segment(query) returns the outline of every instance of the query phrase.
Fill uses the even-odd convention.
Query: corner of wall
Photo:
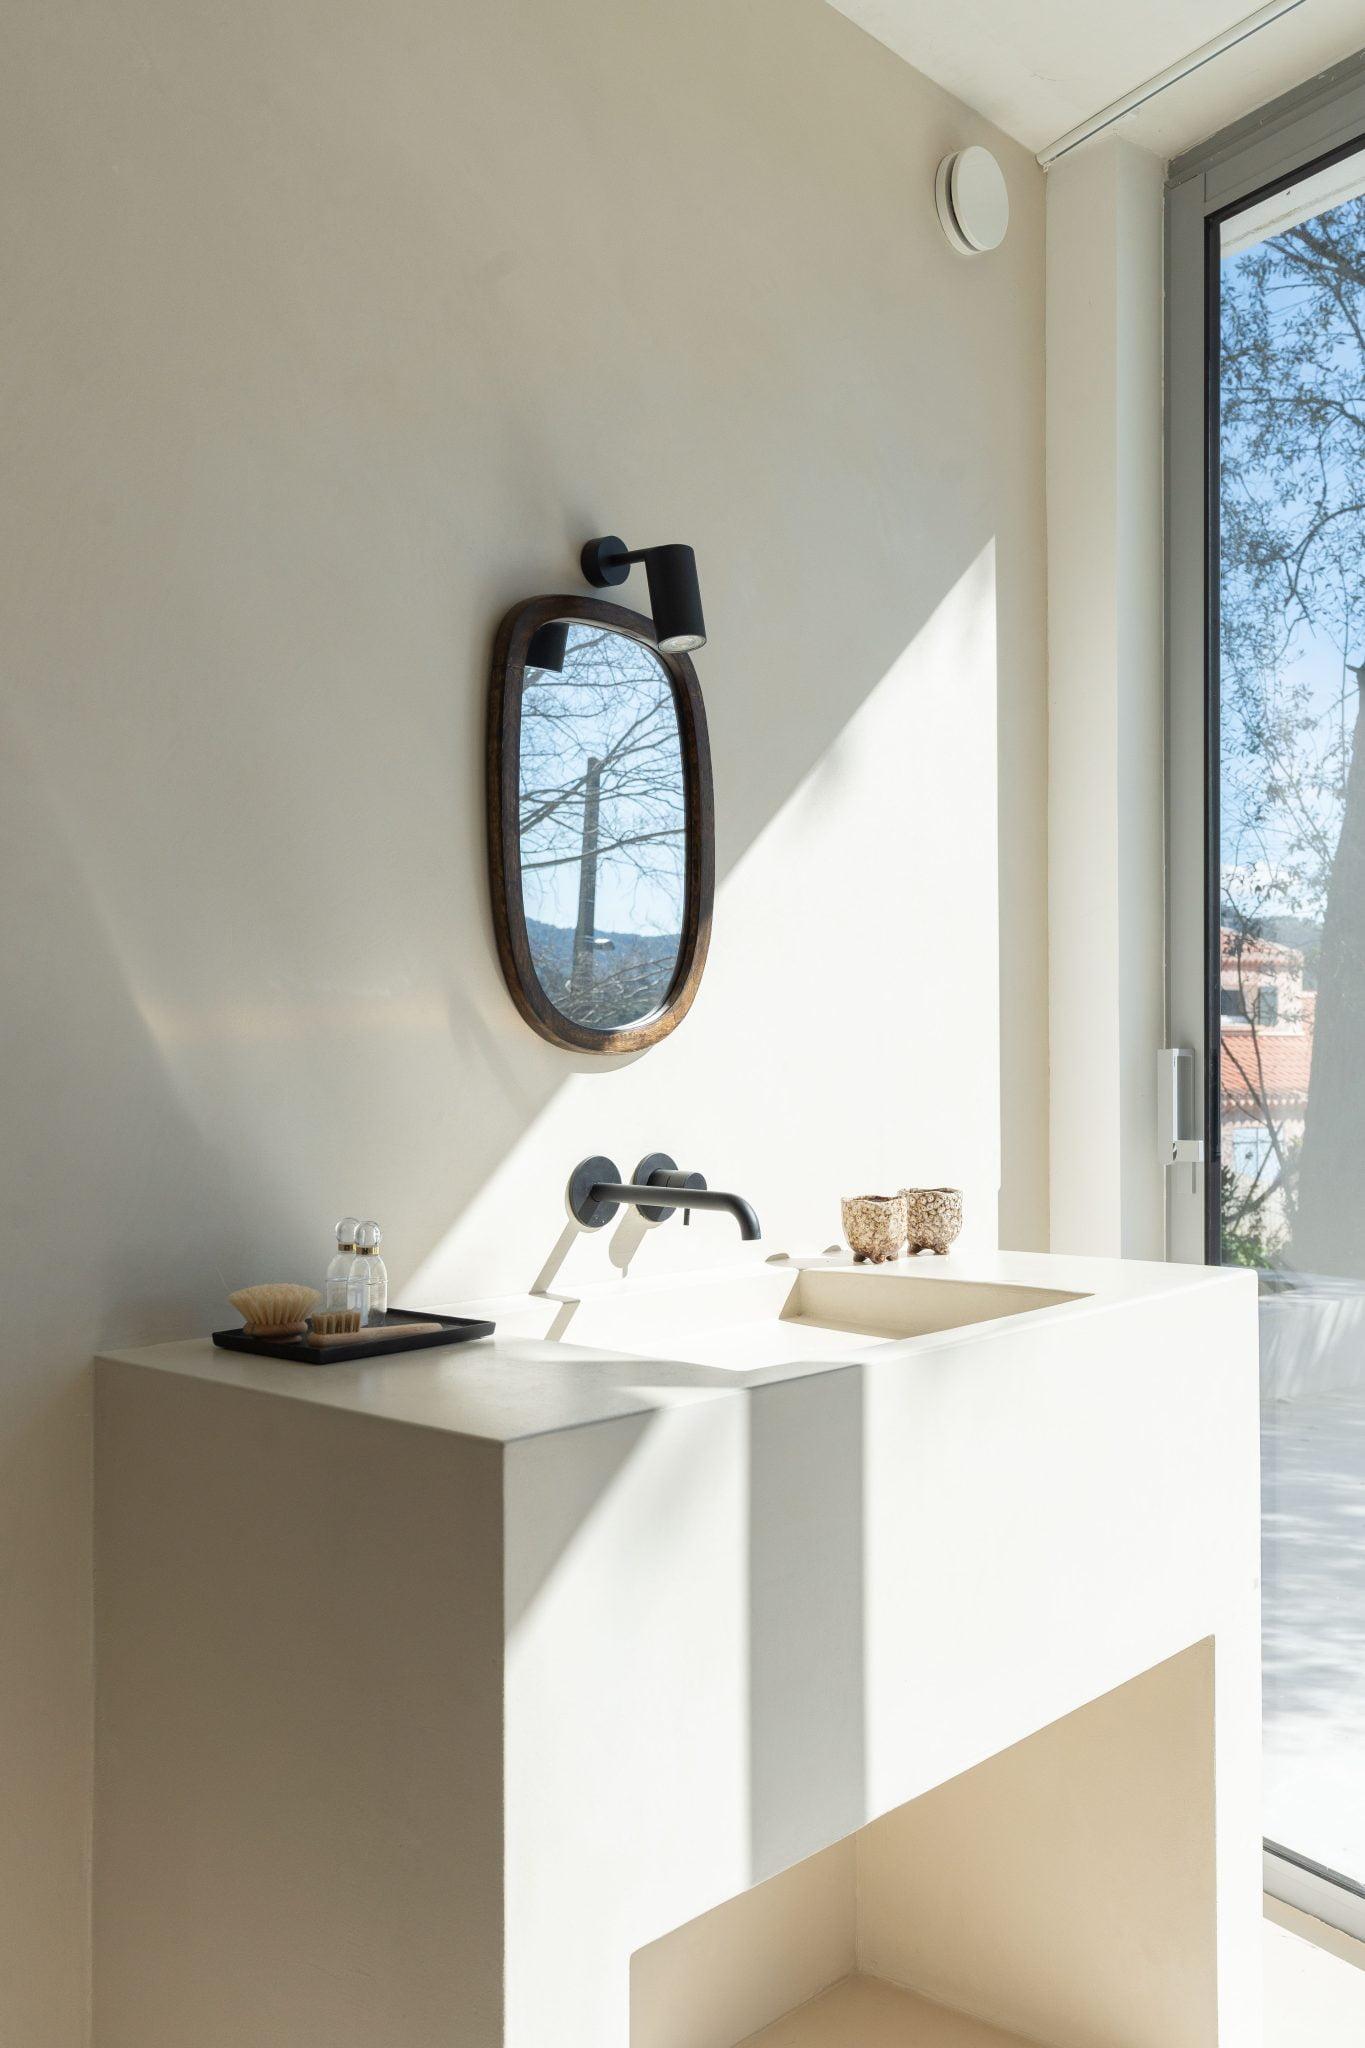
[[[1049,660],[1049,886],[1051,1226],[1054,1250],[1160,1258],[1164,1249],[1164,1190],[1154,1145],[1154,1058],[1163,1030],[1162,328],[1162,165],[1147,151],[1112,137],[1088,145],[1049,171],[1047,200],[1047,503]]]

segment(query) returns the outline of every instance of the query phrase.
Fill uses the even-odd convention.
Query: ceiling
[[[1035,152],[1251,13],[1259,0],[1129,0],[1117,7],[1096,8],[1091,0],[897,0],[830,0],[838,10]],[[1123,119],[1115,130],[1166,158],[1184,151],[1279,94],[1365,47],[1365,15],[1360,0],[1305,0],[1305,4]]]

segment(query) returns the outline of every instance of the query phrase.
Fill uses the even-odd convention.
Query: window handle
[[[1165,1047],[1157,1053],[1157,1135],[1159,1156],[1166,1167],[1189,1163],[1191,1170],[1191,1191],[1196,1189],[1196,1169],[1206,1156],[1203,1137],[1195,1136],[1195,1055],[1190,1047]]]

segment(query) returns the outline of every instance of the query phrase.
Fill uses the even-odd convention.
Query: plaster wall
[[[0,505],[0,791],[5,1300],[0,1352],[0,2012],[22,2048],[74,2048],[86,2038],[91,1666],[88,1370],[96,1348],[211,1329],[230,1286],[318,1273],[338,1212],[379,1216],[399,1302],[525,1288],[557,1245],[565,1174],[582,1153],[667,1150],[755,1199],[770,1250],[830,1242],[841,1191],[916,1180],[964,1184],[974,1239],[1028,1245],[1047,1236],[1042,177],[1026,154],[818,0],[692,0],[686,8],[540,0],[234,0],[11,0],[0,28],[0,260],[6,276]],[[715,750],[719,885],[711,965],[687,1027],[640,1061],[591,1063],[541,1044],[518,1019],[499,977],[484,892],[482,708],[492,630],[512,601],[577,582],[580,541],[602,530],[696,546],[712,640],[699,662]],[[954,256],[933,216],[933,169],[946,149],[983,139],[999,152],[1011,190],[1011,236],[989,262]],[[723,1220],[651,1239],[641,1266],[716,1256]],[[601,1241],[579,1249],[579,1274],[611,1271]]]
[[[1047,180],[1047,280],[1049,716],[1049,910],[1051,1037],[1051,1243],[1065,1251],[1157,1259],[1165,1254],[1165,1189],[1156,1144],[1156,1052],[1164,1040],[1164,700],[1162,582],[1162,163],[1130,142],[1110,138],[1086,146],[1052,167]]]

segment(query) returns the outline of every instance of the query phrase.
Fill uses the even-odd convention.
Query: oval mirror
[[[507,983],[524,1017],[549,1040],[573,1049],[618,1052],[649,1046],[673,1029],[691,1005],[709,939],[714,867],[710,764],[704,710],[688,657],[659,650],[649,618],[594,600],[545,596],[520,605],[502,622],[495,651],[489,721],[490,860],[495,928]]]

